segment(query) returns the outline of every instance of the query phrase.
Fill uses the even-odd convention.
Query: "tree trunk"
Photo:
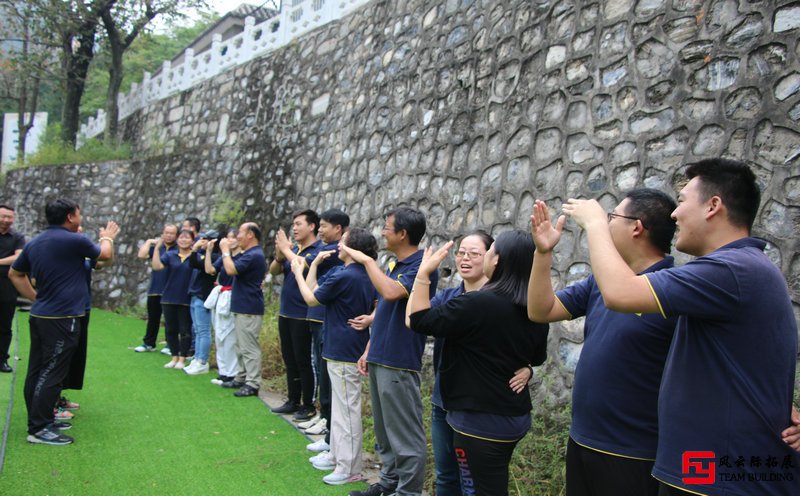
[[[118,97],[124,74],[123,59],[123,48],[118,39],[113,36],[109,36],[108,41],[109,41],[111,56],[111,63],[109,69],[109,82],[107,90],[106,109],[106,119],[104,135],[104,141],[106,145],[113,146],[118,143],[119,133],[119,114]]]
[[[66,76],[64,104],[62,116],[62,122],[61,137],[63,142],[75,146],[80,123],[80,114],[79,110],[89,66],[94,54],[94,44],[97,19],[83,24],[77,34],[77,45],[73,51],[72,37],[66,38],[62,41],[64,53],[64,71]]]
[[[28,105],[29,97],[27,81],[24,74],[20,71],[19,80],[18,125],[17,164],[20,165],[24,162],[26,149],[26,141],[28,133],[33,126],[38,105],[38,98],[41,79],[36,75],[32,76],[33,84],[30,90],[30,108]],[[29,51],[30,35],[29,29],[25,25],[22,54],[24,60],[28,58]],[[29,116],[26,123],[25,116],[27,112]]]

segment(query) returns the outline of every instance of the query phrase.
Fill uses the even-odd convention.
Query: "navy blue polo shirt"
[[[229,276],[224,268],[224,262],[222,256],[213,262],[213,266],[218,273],[218,277],[217,281],[219,285],[224,286],[233,286],[234,276]],[[232,259],[235,262],[241,254],[232,255]]]
[[[766,242],[753,238],[742,238],[677,268],[646,274],[663,315],[679,317],[663,376],[659,402],[659,444],[653,475],[659,480],[683,489],[714,495],[800,495],[800,455],[781,440],[780,432],[789,426],[797,353],[797,327],[786,282],[782,274],[763,252]],[[716,480],[712,485],[692,485],[683,483],[682,455],[688,451],[713,451],[716,464]],[[792,481],[768,479],[788,472],[793,477]],[[740,468],[735,462],[739,456],[747,460]],[[765,465],[768,458],[776,460],[777,466]],[[707,460],[692,460],[708,467]],[[744,480],[738,480],[736,474],[743,474]]]
[[[284,277],[284,282],[281,290],[279,315],[283,317],[297,319],[307,319],[308,311],[308,307],[300,292],[294,275],[291,269],[291,265],[288,259],[282,262]],[[296,254],[304,259],[308,266],[312,263],[322,245],[321,241],[318,240],[301,251],[298,245],[293,246],[292,251]],[[303,273],[304,278],[308,271],[306,268]]]
[[[338,258],[338,252],[339,240],[335,242],[321,245],[317,252],[318,253],[322,251],[336,250],[336,252],[326,259],[321,262],[317,268],[317,287],[321,286],[330,270],[336,267],[343,266],[343,262]],[[308,307],[307,320],[320,323],[324,321],[325,315],[325,305],[319,305],[315,307]]]
[[[162,295],[167,275],[166,271],[155,271],[151,270],[151,279],[147,294],[149,296]],[[178,250],[177,243],[168,248],[162,244],[159,250],[162,256],[167,251],[171,251]],[[150,261],[151,260],[156,246],[151,246],[149,252]]]
[[[439,367],[445,338],[441,337],[436,337],[434,343],[433,357],[434,377],[434,383],[431,400],[437,407],[443,408],[443,402],[441,397],[440,384]],[[432,308],[439,306],[466,292],[463,281],[459,286],[452,288],[445,288],[438,292],[430,302]]]
[[[189,258],[195,254],[191,253],[182,259],[178,250],[165,252],[161,257],[161,263],[166,267],[162,270],[168,273],[161,300],[161,304],[190,305],[190,296],[188,291],[194,270],[190,264]]]
[[[49,226],[46,230],[34,238],[27,244],[12,266],[18,272],[28,274],[30,278],[35,279],[37,284],[37,297],[32,306],[30,314],[35,317],[54,318],[81,317],[85,314],[86,302],[89,297],[84,262],[86,258],[95,259],[100,255],[100,246],[95,244],[84,235],[70,231],[61,226]]]
[[[393,265],[386,274],[403,287],[407,296],[394,301],[388,301],[380,297],[378,301],[375,317],[372,324],[371,341],[367,361],[373,363],[391,368],[420,371],[421,367],[421,359],[425,344],[426,336],[411,331],[405,324],[405,314],[407,301],[422,259],[423,250],[420,250]],[[429,289],[431,298],[435,295],[438,279],[438,270],[430,275],[431,284]]]
[[[233,260],[237,274],[234,278],[231,299],[231,312],[240,314],[255,315],[264,315],[264,301],[262,287],[267,268],[264,254],[261,246],[255,246],[243,252]]]
[[[97,264],[97,259],[88,259],[88,258],[84,260],[84,266],[86,273],[86,280],[88,296],[85,306],[85,313],[88,314],[91,310],[92,297],[91,292],[92,270],[96,268]]]
[[[570,435],[575,442],[588,448],[620,456],[651,460],[655,460],[658,437],[657,404],[662,373],[677,321],[676,317],[665,318],[657,314],[628,314],[612,311],[606,307],[594,277],[590,277],[557,292],[556,297],[572,318],[586,316],[584,327],[584,343],[575,372]],[[673,257],[667,257],[642,272],[649,273],[674,266]]]
[[[323,344],[322,357],[328,360],[356,363],[363,353],[369,340],[369,330],[356,330],[347,323],[348,319],[371,313],[378,295],[370,280],[365,267],[357,263],[332,268],[323,282],[314,292],[315,298],[326,307],[325,320],[326,338]]]

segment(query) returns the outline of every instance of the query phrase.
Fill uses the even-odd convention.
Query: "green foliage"
[[[125,53],[124,58],[124,76],[120,92],[128,93],[133,82],[141,83],[144,71],[153,72],[159,68],[164,60],[168,60],[175,56],[201,34],[211,23],[216,21],[217,16],[205,15],[192,26],[184,27],[175,26],[166,34],[144,33],[139,36]],[[94,115],[98,109],[104,109],[106,104],[106,98],[109,79],[110,53],[106,48],[102,46],[100,50],[95,56],[90,67],[81,104],[81,116],[82,120]]]
[[[23,167],[34,166],[71,164],[102,162],[112,160],[123,160],[131,158],[131,152],[128,144],[122,144],[111,146],[104,144],[101,140],[93,139],[86,142],[80,149],[76,150],[70,145],[60,140],[60,124],[54,123],[48,126],[45,136],[37,152],[25,160]]]
[[[225,224],[231,227],[236,227],[244,222],[245,213],[241,201],[225,193],[219,197],[215,203],[215,207],[211,217],[214,224]]]

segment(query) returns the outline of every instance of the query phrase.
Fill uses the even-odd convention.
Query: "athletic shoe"
[[[240,382],[235,380],[231,380],[229,381],[223,381],[222,386],[224,388],[233,388],[238,389],[244,386],[245,384],[244,382]]]
[[[54,429],[58,431],[64,431],[68,430],[72,428],[72,424],[71,424],[67,422],[53,422],[50,426],[51,429]]]
[[[223,382],[225,382],[218,378],[215,378],[210,381],[212,385],[222,386]]]
[[[185,369],[184,368],[184,372],[190,375],[196,375],[205,374],[209,372],[209,367],[208,362],[203,362],[199,360],[193,360],[190,366]]]
[[[147,352],[152,352],[156,351],[155,347],[144,344],[134,347],[134,351],[138,353]]]
[[[235,392],[234,391],[234,396],[239,397],[258,396],[258,388],[255,388],[249,385],[245,384],[245,385]]]
[[[58,421],[65,421],[72,420],[76,415],[68,411],[61,408],[55,408],[54,411],[54,419]]]
[[[30,434],[26,437],[28,442],[34,444],[61,445],[67,445],[73,443],[74,439],[68,436],[61,434],[57,430],[46,427],[34,434]]]
[[[336,463],[332,460],[327,459],[325,460],[321,460],[313,462],[312,461],[312,465],[315,469],[323,471],[329,471],[335,469]]]
[[[81,406],[77,403],[73,402],[62,396],[57,403],[57,407],[66,410],[71,411],[78,410]]]
[[[297,427],[302,430],[308,429],[314,426],[314,425],[322,420],[319,414],[307,421],[301,422],[297,424]]]
[[[302,421],[306,421],[312,418],[317,414],[316,409],[312,406],[308,406],[302,405],[299,409],[292,417],[293,421],[297,422]]]
[[[169,368],[167,369],[175,368],[177,364],[177,362],[175,361],[170,361],[164,365],[164,368]]]
[[[176,362],[173,368],[177,370],[183,370],[186,366],[185,362]]]
[[[5,373],[10,373],[13,371],[12,367],[8,365],[7,361],[0,361],[0,372]]]
[[[284,404],[278,407],[271,408],[271,412],[278,414],[288,414],[298,411],[299,405],[290,401],[286,401]]]
[[[358,482],[364,481],[366,479],[360,474],[349,474],[339,473],[335,471],[323,477],[323,482],[330,485],[341,485],[349,483]]]
[[[379,483],[375,483],[370,486],[367,490],[363,491],[352,491],[348,493],[348,496],[393,496],[396,494],[395,490],[389,490],[385,488]]]
[[[311,427],[305,430],[305,433],[311,435],[317,435],[324,434],[328,432],[327,425],[327,419],[321,419],[318,423]]]
[[[160,353],[166,355],[170,356],[172,355],[171,351],[169,347],[165,347],[160,350]]]
[[[333,461],[333,457],[329,451],[324,451],[315,455],[308,458],[309,462],[313,464],[316,463],[320,463],[324,461]]]
[[[330,446],[323,438],[315,442],[311,443],[306,446],[307,450],[314,452],[330,451]]]

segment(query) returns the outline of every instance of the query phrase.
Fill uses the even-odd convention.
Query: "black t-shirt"
[[[25,239],[23,234],[17,232],[10,228],[6,234],[0,234],[0,258],[5,258],[14,254],[16,250],[21,250],[25,244]],[[10,265],[0,265],[0,277],[7,278]]]

